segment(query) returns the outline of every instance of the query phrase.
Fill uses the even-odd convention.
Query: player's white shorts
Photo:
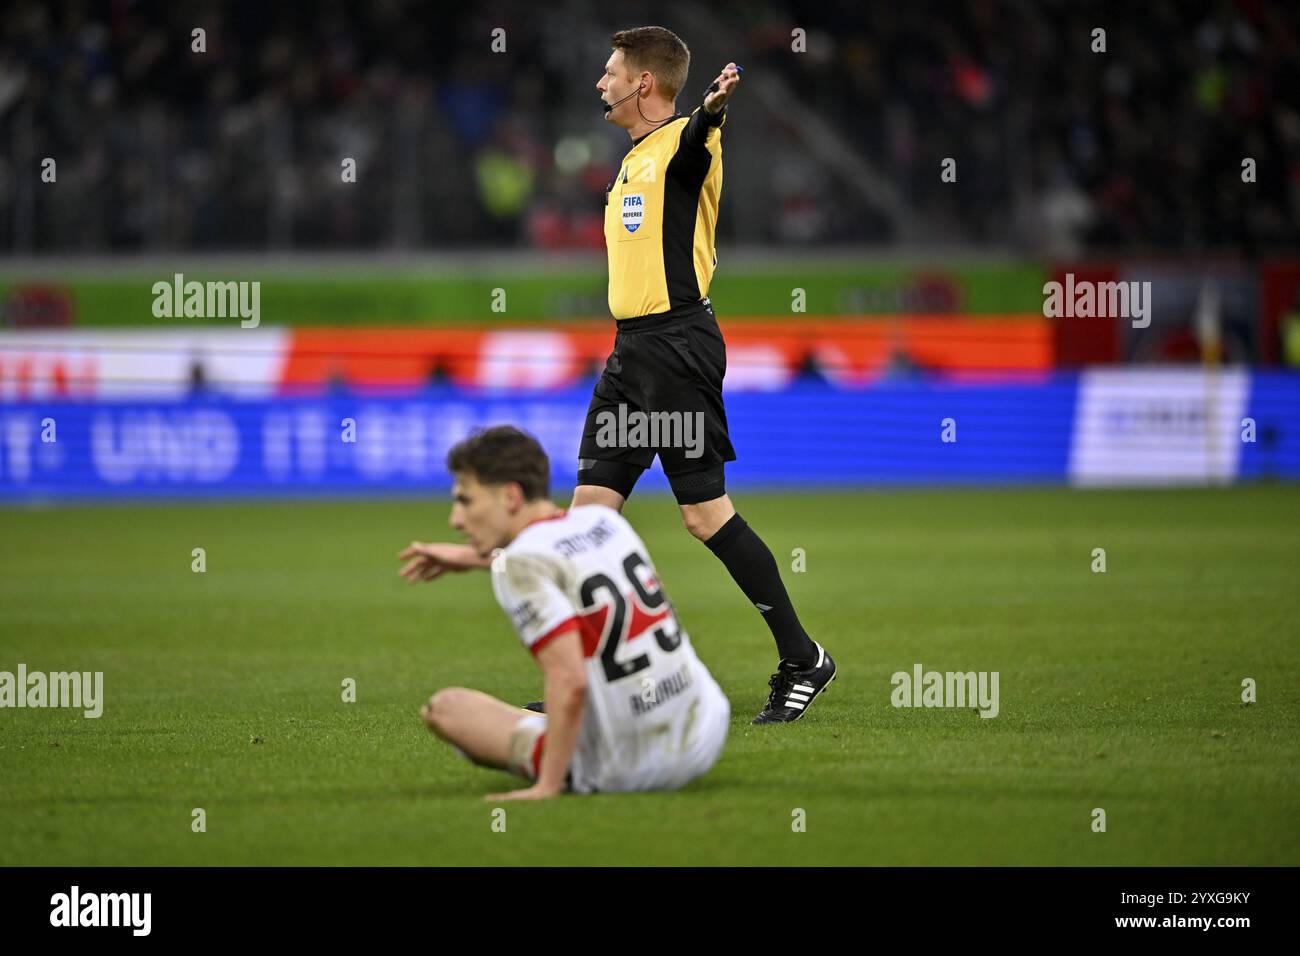
[[[669,735],[663,735],[665,747],[648,753],[633,767],[604,767],[594,755],[585,752],[580,739],[570,764],[568,786],[573,792],[580,793],[676,789],[708,771],[716,762],[724,748],[730,717],[729,703],[720,690],[714,695],[701,696],[699,709],[684,741],[674,745],[669,743]],[[538,777],[546,738],[547,718],[544,714],[529,713],[519,719],[509,741],[509,770],[534,782]]]

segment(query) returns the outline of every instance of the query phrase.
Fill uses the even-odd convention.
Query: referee
[[[726,104],[738,84],[740,69],[730,62],[704,97],[703,105],[687,116],[676,111],[675,101],[687,78],[690,54],[682,40],[664,27],[648,26],[617,32],[610,38],[613,49],[597,87],[605,104],[605,120],[626,129],[633,143],[607,192],[604,227],[609,266],[609,307],[617,323],[614,348],[596,385],[585,422],[572,507],[598,503],[619,511],[657,454],[677,500],[686,529],[716,555],[764,619],[777,645],[779,662],[766,704],[753,724],[797,721],[836,675],[835,662],[801,627],[770,549],[736,511],[725,490],[724,465],[736,458],[728,435],[722,388],[726,365],[725,345],[707,295],[716,262],[714,240],[722,178],[721,127],[726,123]],[[470,545],[414,542],[398,556],[410,560],[400,573],[410,581],[433,580],[445,572],[488,566]],[[656,441],[645,441],[645,430],[611,429],[611,422],[681,421],[677,437],[665,442],[658,426],[649,431]]]
[[[610,38],[613,50],[597,87],[605,104],[605,120],[627,130],[632,144],[607,192],[604,225],[609,267],[609,308],[617,323],[615,343],[589,405],[581,446],[573,506],[596,503],[619,510],[657,453],[678,503],[685,527],[717,556],[772,630],[780,660],[767,703],[753,724],[798,720],[835,676],[835,662],[802,628],[769,548],[737,512],[725,490],[724,464],[737,458],[728,435],[722,388],[726,365],[725,345],[707,294],[716,263],[715,232],[722,181],[721,129],[726,123],[726,104],[740,81],[737,65],[729,62],[689,117],[676,111],[676,99],[686,81],[691,53],[679,37],[661,26],[648,26],[617,32]],[[633,413],[703,423],[703,443],[610,443],[608,423]]]

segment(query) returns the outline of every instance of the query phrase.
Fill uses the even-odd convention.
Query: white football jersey
[[[570,770],[574,791],[655,789],[680,785],[710,767],[721,749],[730,713],[726,697],[696,654],[660,584],[644,543],[619,512],[595,504],[576,507],[558,516],[529,524],[492,562],[494,593],[525,644],[535,655],[553,637],[575,625],[579,628],[588,675],[585,716]]]

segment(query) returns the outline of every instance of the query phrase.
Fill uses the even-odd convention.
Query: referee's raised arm
[[[704,109],[710,113],[716,115],[724,109],[728,100],[740,82],[740,73],[744,71],[733,62],[729,62],[710,86],[704,101]]]

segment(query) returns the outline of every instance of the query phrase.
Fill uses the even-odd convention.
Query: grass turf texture
[[[487,575],[475,572],[413,587],[397,579],[394,553],[411,539],[444,539],[446,507],[441,500],[71,508],[45,512],[0,512],[0,670],[103,670],[107,705],[98,721],[68,710],[0,710],[0,864],[788,864],[1300,864],[1298,776],[1300,488],[1249,487],[1203,491],[976,490],[737,497],[742,511],[775,551],[806,626],[837,656],[841,676],[804,721],[785,727],[750,727],[775,660],[769,634],[717,560],[682,530],[669,498],[634,498],[628,509],[695,644],[734,704],[728,748],[713,771],[681,792],[563,798],[543,804],[507,804],[507,832],[495,833],[483,794],[517,785],[512,777],[470,765],[425,731],[416,709],[434,688],[464,684],[521,704],[539,695],[539,675],[492,599]],[[1001,715],[987,720],[968,710],[892,708],[890,675],[919,661],[928,669],[1000,671]],[[1247,675],[1258,681],[1258,703],[1243,706],[1240,683]],[[342,678],[356,678],[358,702],[340,701]],[[207,833],[190,832],[193,807],[207,810]],[[806,549],[807,572],[789,573],[793,548]],[[206,548],[207,573],[191,572],[193,547]],[[1107,833],[1091,832],[1092,808],[1106,809]],[[1090,572],[1095,547],[1107,549],[1107,573]],[[793,809],[806,810],[807,832],[792,833]]]

